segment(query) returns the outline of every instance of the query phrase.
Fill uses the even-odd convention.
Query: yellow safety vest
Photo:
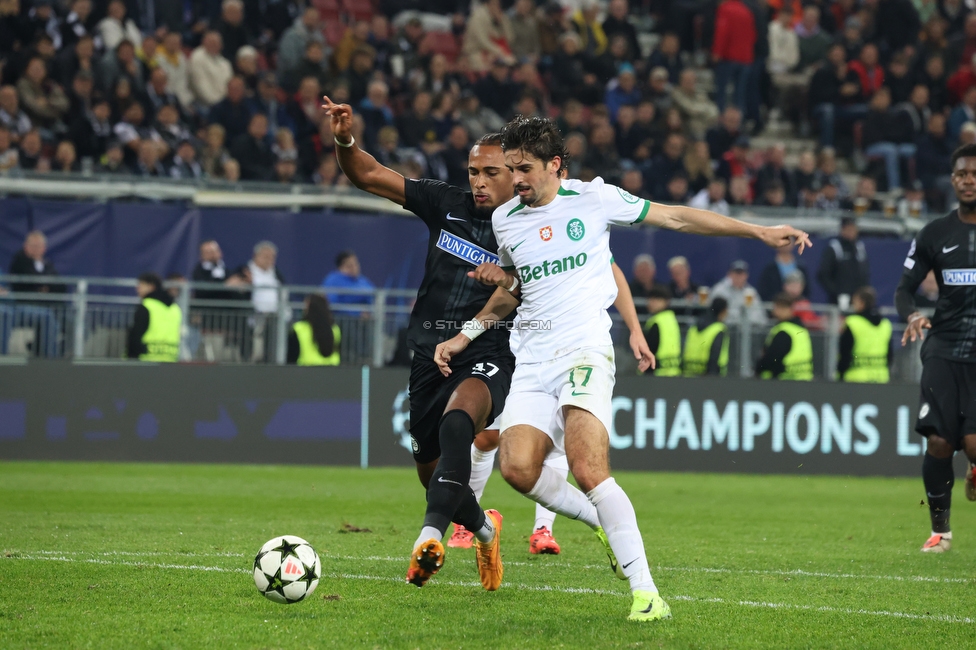
[[[337,366],[340,362],[339,346],[340,340],[340,328],[336,325],[332,326],[334,341],[332,354],[326,357],[321,354],[314,338],[311,325],[306,321],[299,321],[292,325],[298,339],[300,352],[297,364],[301,366]]]
[[[849,382],[876,383],[887,383],[889,379],[888,354],[893,324],[887,319],[882,319],[877,326],[863,316],[856,314],[847,317],[844,321],[854,340],[851,365],[843,376],[843,380]]]
[[[142,305],[149,311],[149,325],[142,338],[142,342],[146,347],[147,352],[138,356],[141,361],[174,362],[179,361],[179,351],[181,334],[182,314],[180,307],[175,303],[167,306],[162,302],[154,298],[143,298]]]
[[[782,360],[784,370],[777,379],[786,380],[809,381],[813,379],[813,364],[812,343],[809,331],[804,327],[792,322],[786,321],[778,324],[772,328],[766,339],[765,344],[767,349],[775,336],[782,331],[787,333],[791,339],[791,348]],[[768,379],[774,377],[770,371],[764,371],[761,378]]]
[[[691,327],[687,334],[684,348],[683,365],[683,373],[685,377],[704,376],[707,372],[708,362],[712,346],[716,337],[721,333],[725,334],[722,345],[719,361],[720,375],[725,376],[727,372],[729,353],[729,337],[726,325],[720,321],[716,321],[700,331],[696,325]]]
[[[659,341],[658,348],[655,353],[656,361],[656,368],[654,372],[655,376],[681,376],[681,341],[680,328],[674,312],[670,309],[666,309],[650,317],[645,323],[644,328],[646,332],[657,323],[659,331]]]

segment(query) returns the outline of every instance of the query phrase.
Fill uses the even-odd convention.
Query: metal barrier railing
[[[355,296],[357,302],[332,305],[335,321],[341,332],[339,350],[342,365],[386,366],[394,357],[400,331],[406,327],[416,290],[372,289],[340,289],[292,285],[275,287],[277,308],[272,312],[256,312],[253,302],[244,299],[249,291],[263,287],[232,287],[218,283],[167,282],[166,286],[183,311],[180,359],[187,362],[261,364],[285,364],[290,325],[301,318],[304,297],[312,292]],[[125,358],[129,331],[139,299],[135,294],[136,280],[123,279],[18,276],[0,275],[0,284],[57,284],[66,288],[65,293],[23,292],[0,294],[0,356],[104,360]],[[816,377],[835,381],[843,314],[836,305],[811,305],[807,308],[819,316],[819,327],[811,328]],[[751,377],[770,326],[753,324],[744,313],[730,327],[730,376]],[[893,381],[917,382],[922,371],[917,344],[903,347],[899,343],[904,327],[891,307],[881,312],[892,319],[894,344]],[[697,300],[677,301],[672,302],[684,335],[705,307]],[[626,349],[629,335],[618,314],[614,313],[612,336],[616,346]],[[617,368],[627,372],[634,363],[629,354],[617,354]],[[195,292],[221,290],[229,299],[197,298]]]

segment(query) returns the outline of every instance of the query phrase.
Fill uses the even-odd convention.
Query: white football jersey
[[[500,264],[507,269],[517,269],[520,278],[522,302],[518,309],[511,341],[518,363],[534,363],[563,356],[581,348],[612,345],[610,334],[611,320],[606,310],[614,303],[617,292],[612,272],[609,239],[609,225],[634,225],[643,220],[650,208],[650,202],[604,182],[598,177],[591,182],[563,180],[555,198],[547,205],[535,208],[524,206],[517,196],[494,211],[492,222],[498,245]]]

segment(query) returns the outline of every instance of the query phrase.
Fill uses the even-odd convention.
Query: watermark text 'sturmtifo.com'
[[[538,331],[551,331],[551,321],[527,319],[518,321],[499,321],[483,324],[483,329],[529,330]],[[423,326],[426,329],[445,330],[461,330],[467,322],[450,320],[436,320],[434,321],[424,321]]]

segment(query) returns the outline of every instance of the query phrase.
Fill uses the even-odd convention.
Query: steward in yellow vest
[[[669,289],[662,287],[653,287],[649,292],[647,301],[648,309],[651,315],[644,324],[644,336],[650,350],[655,356],[656,364],[654,369],[649,369],[646,374],[653,374],[657,376],[681,376],[681,337],[680,328],[675,313],[670,309],[669,304],[671,296]]]
[[[339,346],[341,336],[339,327],[335,323],[328,301],[325,297],[317,294],[311,294],[306,297],[303,318],[294,324],[288,338],[287,363],[308,366],[338,366],[340,361]]]
[[[838,374],[841,380],[849,382],[872,383],[887,383],[889,379],[889,369],[892,358],[891,342],[892,326],[890,321],[879,314],[876,308],[876,293],[872,287],[863,287],[853,294],[851,306],[855,313],[845,318],[845,328],[841,336],[839,345]]]
[[[136,309],[133,326],[130,330],[127,343],[127,357],[144,361],[167,362],[177,362],[179,357],[182,321],[182,312],[172,297],[162,286],[163,282],[159,275],[154,273],[145,273],[138,277],[136,290],[142,302]]]
[[[756,374],[765,379],[774,378],[785,380],[809,381],[813,379],[813,365],[812,342],[809,332],[795,315],[793,308],[794,298],[782,292],[775,299],[773,305],[773,314],[778,322],[769,333],[766,339],[762,355],[757,362]]]
[[[728,302],[723,298],[714,298],[707,313],[694,325],[688,331],[685,342],[683,360],[683,376],[690,377],[710,375],[715,376],[723,376],[727,374],[729,351],[729,336],[727,327],[724,322],[728,313]]]

